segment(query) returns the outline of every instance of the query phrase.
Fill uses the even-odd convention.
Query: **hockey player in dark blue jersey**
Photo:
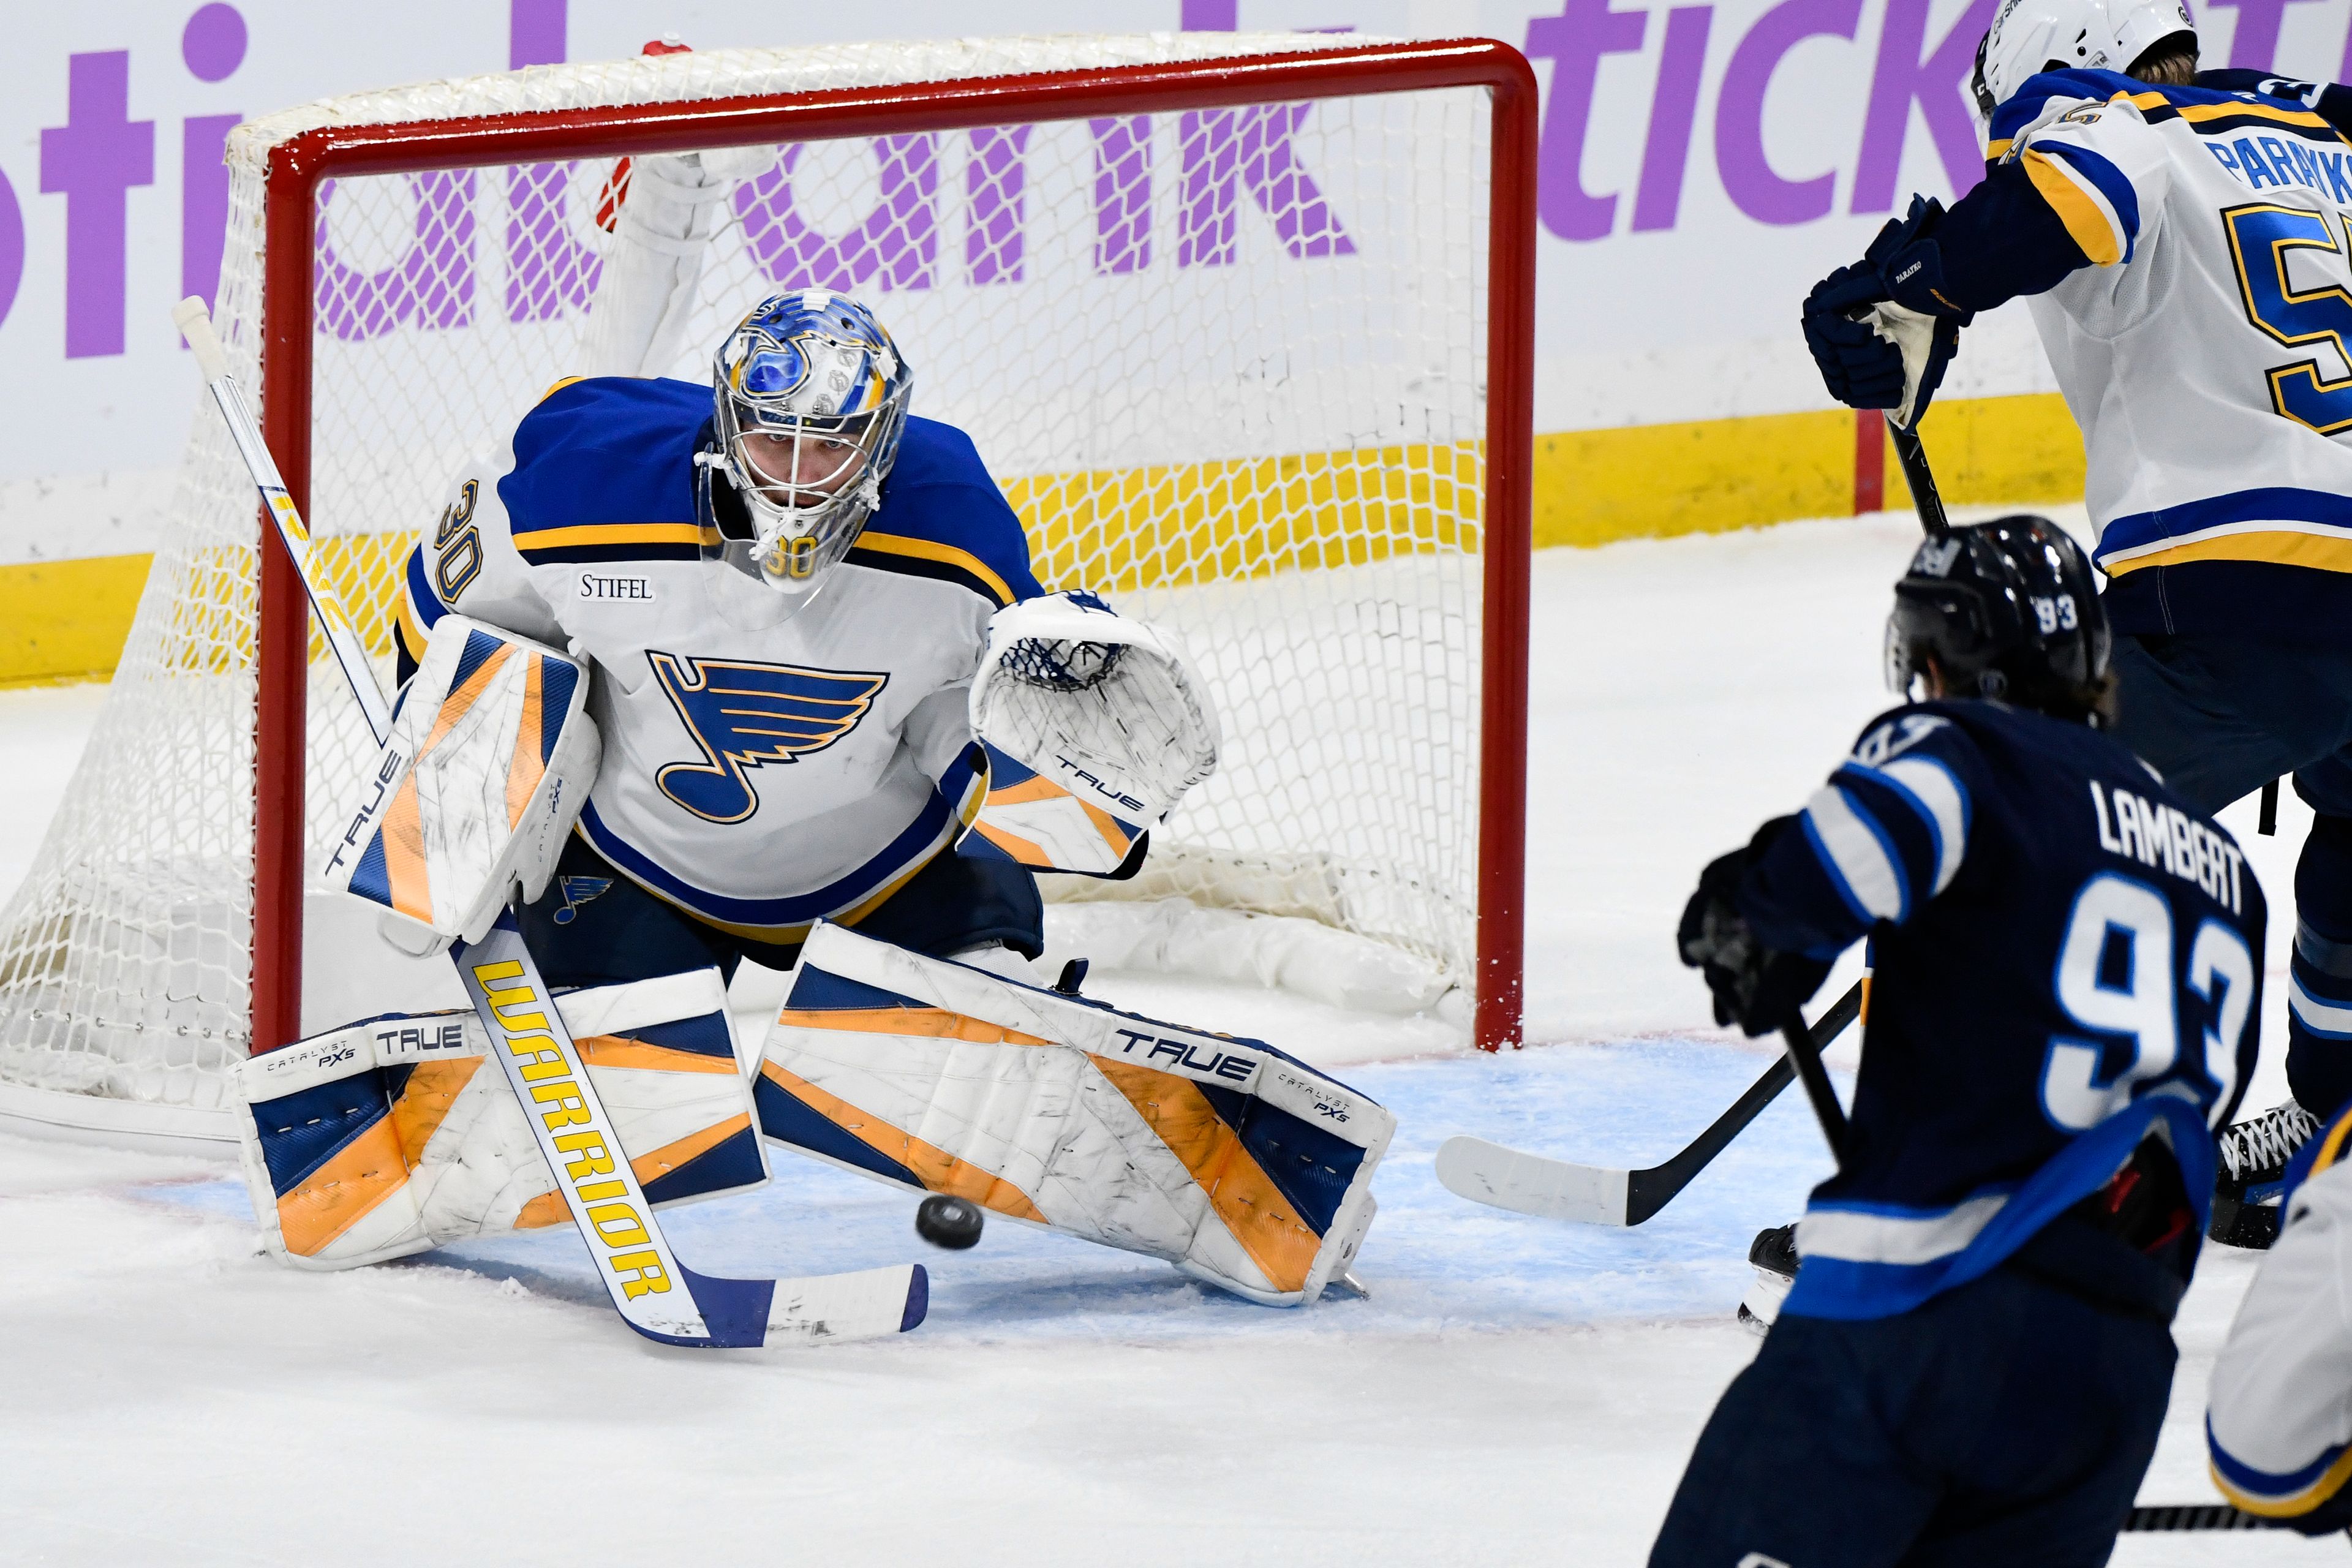
[[[2087,561],[2054,524],[2018,516],[1928,539],[1898,585],[1887,641],[1891,679],[1915,700],[1878,718],[1804,809],[1707,868],[1682,926],[1684,960],[1704,969],[1721,1018],[1760,1035],[1790,1020],[1846,947],[1870,938],[1874,980],[1850,1124],[1837,1173],[1815,1189],[1796,1236],[1804,1264],[1755,1363],[1731,1384],[1700,1438],[1651,1559],[1653,1564],[2094,1564],[2105,1561],[2158,1438],[2175,1358],[2168,1326],[2194,1264],[2213,1181],[2214,1129],[2231,1114],[2255,1058],[2264,901],[2235,843],[2107,735],[2109,636]]]

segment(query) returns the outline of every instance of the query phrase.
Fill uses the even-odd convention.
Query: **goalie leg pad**
[[[419,956],[445,950],[455,938],[478,942],[520,887],[525,902],[541,893],[595,780],[602,742],[587,713],[588,668],[563,653],[479,622],[449,614],[436,623],[416,673],[403,693],[389,738],[323,876],[328,885],[377,907],[381,933],[401,950]]]
[[[484,1036],[470,1012],[382,1018],[348,1026],[242,1064],[237,1074],[249,1108],[239,1127],[249,1190],[271,1250],[297,1267],[341,1269],[487,1233],[564,1224],[569,1209],[501,1073],[483,1069]],[[768,1173],[716,969],[568,994],[558,1004],[648,1200],[657,1208],[760,1186]],[[557,1146],[592,1171],[610,1169],[620,1153],[587,1133]]]
[[[1169,1260],[1190,1275],[1266,1305],[1299,1305],[1351,1262],[1373,1215],[1370,1179],[1393,1131],[1394,1118],[1374,1102],[1261,1042],[1212,1036],[1074,1000],[959,963],[926,958],[826,924],[812,933],[791,992],[769,1033],[755,1091],[765,1134],[804,1152],[907,1188],[961,1195],[1003,1215]]]

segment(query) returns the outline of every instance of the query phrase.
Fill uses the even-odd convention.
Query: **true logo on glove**
[[[700,818],[720,824],[740,822],[756,813],[760,803],[746,772],[771,763],[789,763],[831,746],[856,729],[890,678],[887,673],[847,672],[677,656],[649,649],[647,661],[701,753],[701,761],[667,763],[656,773],[656,784],[669,799]]]
[[[395,752],[387,751],[380,767],[373,794],[353,816],[338,843],[326,868],[330,873],[342,864],[346,852],[359,848],[372,833],[379,811],[386,801],[391,786],[405,767],[406,759]]]
[[[1056,753],[1055,760],[1070,777],[1087,785],[1097,794],[1126,809],[1133,819],[1150,815],[1150,809],[1144,803],[1108,786],[1066,756]]]

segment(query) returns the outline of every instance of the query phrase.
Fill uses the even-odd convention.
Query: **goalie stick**
[[[1659,1166],[1630,1171],[1550,1159],[1467,1136],[1450,1138],[1440,1148],[1435,1162],[1437,1177],[1449,1191],[1470,1201],[1542,1217],[1618,1226],[1639,1226],[1664,1207],[1784,1089],[1796,1076],[1790,1055],[1784,1054],[1720,1117],[1686,1147]],[[1815,1054],[1840,1035],[1860,1013],[1863,988],[1858,982],[1807,1032],[1806,1043]]]
[[[677,1261],[509,908],[480,942],[453,944],[449,953],[517,1100],[531,1113],[525,1118],[617,1312],[640,1335],[667,1344],[702,1348],[738,1348],[872,1337],[910,1330],[924,1320],[929,1278],[919,1264],[793,1279],[735,1279],[701,1276]],[[173,311],[305,588],[327,642],[379,746],[391,734],[392,712],[354,624],[337,592],[313,574],[309,533],[227,363],[204,300],[190,297]]]

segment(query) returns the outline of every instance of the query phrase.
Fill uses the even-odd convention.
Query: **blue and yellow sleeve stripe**
[[[718,530],[691,521],[656,521],[557,525],[530,529],[513,528],[509,535],[520,555],[528,564],[587,563],[640,561],[699,559],[705,548],[717,549],[721,542]]]
[[[1026,595],[1017,592],[1005,576],[971,552],[933,541],[888,533],[869,528],[860,534],[845,558],[846,562],[873,569],[950,583],[967,588],[1002,608]]]
[[[2044,141],[2027,147],[2021,161],[2035,190],[2056,215],[2084,256],[2095,265],[2109,266],[2132,260],[2141,220],[2137,196],[2128,178],[2103,155],[2062,141]]]

